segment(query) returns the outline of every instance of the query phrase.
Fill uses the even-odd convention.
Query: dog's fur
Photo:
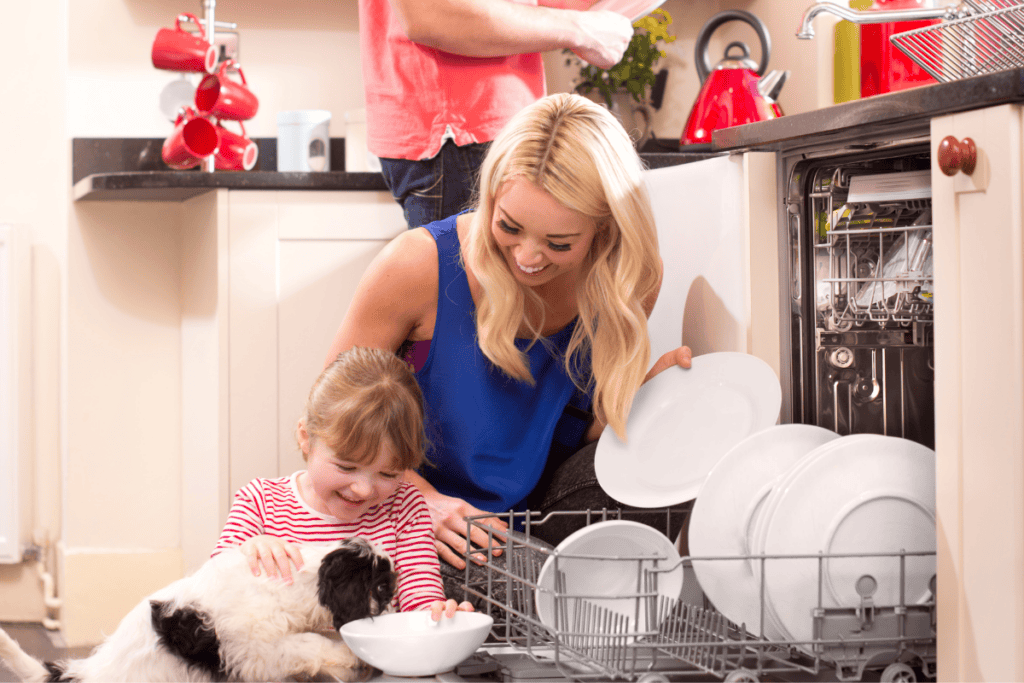
[[[196,573],[173,583],[143,600],[123,619],[116,631],[85,659],[43,664],[26,653],[0,628],[0,657],[16,675],[27,681],[71,681],[83,683],[125,681],[278,681],[297,675],[326,675],[349,681],[364,676],[363,665],[340,640],[318,633],[338,628],[345,623],[387,611],[397,585],[391,559],[363,539],[352,539],[333,544],[301,546],[304,568],[293,573],[293,584],[253,575],[239,550],[228,550],[206,562]]]

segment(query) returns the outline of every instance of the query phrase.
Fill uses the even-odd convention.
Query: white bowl
[[[492,616],[473,612],[457,612],[453,618],[442,617],[441,622],[433,622],[428,611],[411,611],[383,615],[350,622],[341,627],[340,634],[348,646],[357,657],[388,675],[397,676],[428,676],[452,670],[457,665],[473,654],[486,638],[493,623]]]

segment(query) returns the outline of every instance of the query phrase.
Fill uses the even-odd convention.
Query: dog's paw
[[[357,664],[353,666],[325,665],[318,673],[317,677],[319,678],[325,675],[331,677],[331,679],[348,683],[359,683],[367,681],[373,676],[374,669],[357,659]]]

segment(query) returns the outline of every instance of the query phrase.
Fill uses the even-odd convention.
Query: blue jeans
[[[413,160],[381,158],[382,173],[385,181],[396,201],[402,206],[407,224],[410,229],[456,214],[469,206],[476,190],[478,171],[490,143],[471,144],[459,147],[451,140],[447,140],[437,155],[429,159]]]

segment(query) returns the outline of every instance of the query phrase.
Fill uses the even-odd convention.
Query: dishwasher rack
[[[906,327],[933,322],[933,294],[931,199],[910,199],[883,201],[844,201],[843,197],[849,192],[851,180],[846,169],[838,168],[831,174],[817,178],[811,194],[812,209],[816,222],[814,256],[817,308],[828,330],[842,332],[866,325]]]
[[[495,618],[492,640],[557,671],[560,676],[573,681],[635,681],[655,683],[712,676],[728,681],[757,681],[790,675],[834,675],[840,681],[861,680],[866,670],[882,670],[882,681],[915,681],[919,672],[928,678],[935,678],[936,646],[936,614],[933,581],[929,598],[919,604],[874,605],[870,589],[860,589],[861,603],[839,607],[818,606],[811,615],[813,638],[809,641],[773,640],[756,636],[743,624],[734,624],[714,609],[700,590],[692,570],[692,560],[704,562],[745,560],[760,563],[762,577],[765,564],[780,560],[817,559],[820,597],[825,560],[855,557],[893,557],[900,565],[900,584],[905,585],[905,558],[935,553],[884,553],[857,555],[805,555],[659,559],[650,570],[634,558],[598,558],[603,562],[615,563],[627,575],[635,571],[636,591],[622,596],[629,608],[614,611],[594,603],[599,596],[573,594],[566,590],[564,573],[557,569],[559,559],[575,557],[542,542],[532,532],[557,515],[577,515],[583,525],[611,519],[629,519],[630,513],[617,510],[551,512],[545,517],[529,512],[467,517],[467,525],[487,532],[493,545],[503,548],[502,561],[488,560],[481,571],[465,574],[466,595]],[[679,570],[681,564],[686,579],[678,599],[658,594],[658,581],[663,573]],[[554,624],[542,622],[536,607],[537,595],[546,592],[554,599]],[[493,516],[505,520],[514,531],[499,534],[482,521]],[[539,584],[541,568],[552,562],[554,586]],[[762,581],[760,620],[765,620],[765,595]]]

